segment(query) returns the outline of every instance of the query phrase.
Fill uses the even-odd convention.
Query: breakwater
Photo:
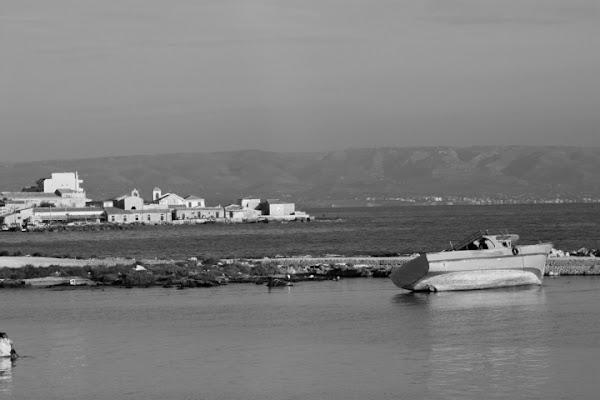
[[[546,264],[545,275],[600,275],[600,258],[590,257],[564,257],[562,258],[549,258]]]
[[[73,285],[71,279],[84,279],[75,285],[104,285],[134,287],[170,286],[187,287],[208,287],[231,283],[266,283],[269,277],[280,277],[292,282],[298,281],[369,277],[378,278],[387,278],[394,269],[414,258],[410,257],[399,257],[272,258],[252,259],[213,259],[199,260],[194,257],[183,261],[165,260],[126,260],[122,259],[100,260],[53,259],[30,257],[0,257],[0,288],[39,287],[47,287],[59,285]],[[547,260],[545,275],[549,276],[572,275],[600,275],[600,259],[593,257],[552,257]]]
[[[411,260],[414,257],[386,257],[378,258],[374,257],[366,258],[292,258],[253,260],[253,262],[262,262],[275,263],[281,267],[305,269],[324,268],[328,266],[332,269],[336,269],[340,271],[345,271],[345,275],[387,277],[392,270]],[[574,275],[600,275],[600,258],[592,257],[550,257],[547,261],[545,271],[545,276]],[[361,270],[371,272],[370,276],[367,272],[361,272]]]

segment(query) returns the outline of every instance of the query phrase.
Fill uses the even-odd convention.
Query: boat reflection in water
[[[401,288],[413,291],[436,291],[484,289],[533,284],[541,285],[547,258],[552,248],[552,243],[546,243],[531,245],[515,246],[520,236],[513,234],[491,234],[487,232],[477,232],[445,251],[423,254],[394,270],[389,276],[395,285]]]
[[[509,398],[519,392],[519,398],[536,398],[546,391],[554,373],[551,368],[552,351],[547,333],[550,329],[547,322],[547,298],[541,286],[520,286],[483,291],[426,293],[404,292],[393,297],[391,301],[404,311],[408,305],[414,312],[414,320],[418,322],[414,340],[422,350],[421,370],[423,375],[423,398],[434,399],[463,398],[476,399]]]
[[[12,365],[13,361],[8,357],[0,357],[0,392],[9,395],[12,391]]]

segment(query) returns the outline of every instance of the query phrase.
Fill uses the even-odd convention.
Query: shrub
[[[210,256],[208,257],[203,259],[202,262],[203,265],[215,265],[219,263],[220,261],[220,259],[216,257]]]
[[[265,263],[267,264],[260,264],[251,269],[251,273],[252,275],[263,276],[274,275],[283,273],[281,269],[278,265],[270,263]]]
[[[8,256],[11,254],[7,251],[5,250],[1,250],[3,251],[0,251],[0,256]]]
[[[245,274],[250,274],[252,270],[249,266],[240,264],[238,263],[232,263],[234,264],[229,264],[223,267],[223,273],[224,273],[229,276],[236,276],[240,273]]]
[[[155,281],[155,278],[153,274],[145,271],[138,271],[136,272],[132,272],[125,275],[123,281],[125,285],[148,286],[152,285]]]

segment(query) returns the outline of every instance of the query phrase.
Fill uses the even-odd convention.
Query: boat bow
[[[429,271],[429,262],[426,254],[423,254],[418,257],[409,261],[397,268],[390,274],[390,278],[396,286],[407,289],[413,286],[417,282],[427,275]]]

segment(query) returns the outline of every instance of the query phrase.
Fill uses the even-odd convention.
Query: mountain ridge
[[[428,147],[401,147],[355,148],[344,150],[316,152],[277,152],[252,149],[239,151],[121,156],[29,162],[0,162],[0,191],[15,191],[34,184],[37,179],[50,176],[50,172],[77,171],[90,198],[98,199],[114,197],[129,192],[134,188],[141,190],[143,197],[149,198],[153,188],[158,186],[165,192],[174,192],[182,195],[193,194],[205,198],[209,204],[228,203],[242,197],[278,198],[310,206],[327,205],[340,201],[366,201],[366,199],[401,198],[413,196],[483,196],[501,198],[555,196],[600,196],[600,147],[552,146],[479,146],[465,147],[432,146]]]

